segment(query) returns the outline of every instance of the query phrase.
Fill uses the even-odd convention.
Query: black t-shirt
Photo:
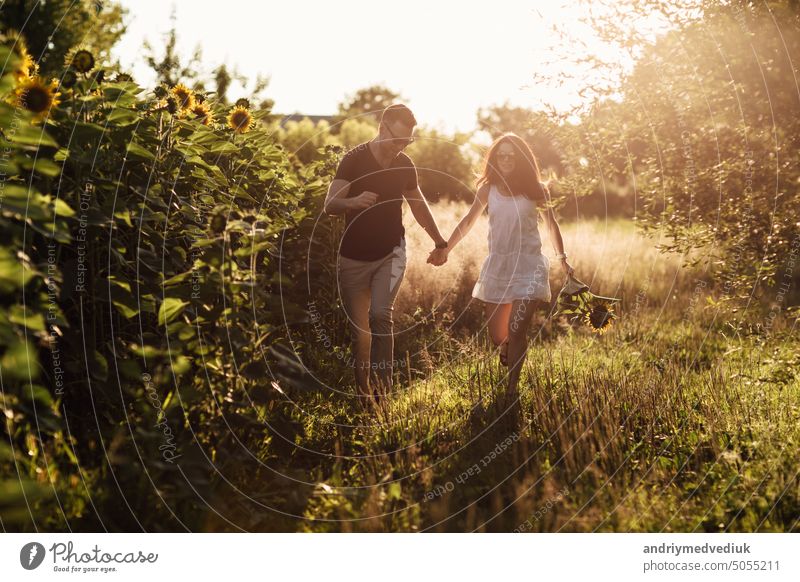
[[[347,258],[365,261],[374,261],[385,257],[393,251],[394,247],[401,244],[404,234],[402,219],[403,192],[415,189],[417,185],[417,172],[412,160],[402,152],[397,155],[388,168],[382,167],[374,157],[368,144],[364,143],[357,146],[345,154],[338,167],[335,178],[351,182],[347,198],[355,197],[368,190],[379,195],[376,203],[367,209],[347,213],[344,233],[338,253]]]

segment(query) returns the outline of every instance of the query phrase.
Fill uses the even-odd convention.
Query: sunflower
[[[197,103],[191,110],[194,115],[196,116],[196,120],[205,125],[209,125],[213,119],[211,111],[207,103]]]
[[[244,98],[240,98],[235,102],[234,106],[237,107],[242,107],[248,109],[250,108],[250,103],[248,99]]]
[[[3,36],[3,41],[12,44],[12,50],[15,54],[18,60],[17,65],[13,72],[15,79],[19,82],[38,73],[38,66],[28,51],[27,46],[22,36],[15,31],[10,31]]]
[[[230,127],[237,133],[246,133],[251,128],[252,122],[252,117],[249,110],[247,108],[239,106],[235,106],[230,113],[227,120]]]
[[[587,324],[592,331],[602,334],[606,332],[616,317],[613,307],[621,299],[597,295],[591,292],[589,286],[577,279],[573,275],[569,275],[557,299],[557,313],[566,316],[570,322],[575,323],[581,322]]]
[[[74,69],[68,68],[62,76],[61,81],[61,87],[68,89],[72,88],[76,84],[78,79]]]
[[[130,75],[126,73],[117,73],[114,79],[114,82],[118,83],[125,82],[133,82],[133,77]]]
[[[193,108],[195,104],[195,97],[193,91],[181,83],[177,83],[171,90],[171,93],[181,110],[189,110]]]
[[[58,104],[60,94],[57,90],[57,82],[54,80],[49,83],[45,83],[39,76],[22,79],[15,91],[16,105],[20,107],[28,110],[35,114],[36,118],[40,119],[49,115],[50,109]]]
[[[86,74],[94,68],[95,64],[95,58],[91,51],[84,48],[80,48],[73,51],[67,56],[66,65],[72,67],[79,73]]]
[[[609,329],[613,322],[615,316],[611,305],[605,302],[598,302],[593,305],[587,313],[585,317],[587,323],[592,331],[601,334],[605,333]]]

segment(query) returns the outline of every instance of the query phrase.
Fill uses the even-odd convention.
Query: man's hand
[[[371,207],[377,202],[378,194],[370,191],[366,191],[355,197],[348,199],[350,210],[356,211],[365,209]]]
[[[561,263],[562,267],[567,275],[568,276],[572,275],[574,272],[574,268],[568,263],[567,259],[562,259]]]
[[[437,248],[432,251],[427,259],[427,263],[432,264],[435,266],[440,266],[446,263],[450,249],[446,248],[441,249]]]

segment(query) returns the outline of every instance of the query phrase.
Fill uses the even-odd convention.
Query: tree
[[[468,143],[471,136],[465,133],[459,133],[449,136],[432,129],[422,129],[417,132],[416,141],[406,150],[417,167],[420,186],[426,197],[434,201],[445,198],[471,202],[474,194],[474,175],[473,171],[475,160],[468,148]]]
[[[586,162],[573,165],[572,183],[575,188],[593,188],[622,179],[637,193],[637,216],[644,228],[666,233],[665,249],[683,252],[699,249],[721,285],[723,299],[750,299],[764,291],[763,284],[788,285],[797,279],[791,267],[800,242],[800,168],[791,153],[800,150],[800,105],[791,56],[800,52],[799,14],[796,2],[778,2],[763,6],[741,1],[724,4],[684,0],[679,11],[652,0],[630,0],[613,4],[622,16],[615,21],[604,20],[598,26],[606,38],[615,38],[615,27],[630,31],[632,23],[623,16],[658,11],[672,26],[654,41],[629,40],[643,43],[635,49],[639,57],[632,72],[622,77],[614,99],[601,92],[566,145],[567,158]],[[617,38],[627,39],[623,30]]]
[[[305,165],[322,158],[317,149],[331,143],[330,128],[329,123],[324,120],[319,121],[316,125],[307,117],[299,121],[288,121],[284,128],[279,129],[277,133],[278,142],[299,161]]]
[[[251,104],[249,108],[270,112],[275,102],[263,95],[270,81],[268,76],[258,75],[250,88],[248,89],[250,82],[248,77],[240,73],[236,67],[231,68],[225,63],[220,64],[208,74],[203,72],[201,64],[202,52],[200,46],[196,47],[188,62],[185,65],[176,50],[177,40],[177,31],[174,10],[171,17],[171,28],[166,34],[164,52],[162,56],[158,56],[150,43],[145,40],[144,45],[146,50],[145,61],[156,73],[158,82],[171,87],[179,83],[190,85],[195,91],[209,91],[208,85],[211,84],[218,100],[222,103],[230,103],[228,92],[235,82],[245,89],[245,98]],[[269,121],[269,115],[262,120]]]
[[[231,72],[227,65],[223,63],[216,68],[213,72],[213,81],[216,88],[216,95],[219,100],[224,103],[230,103],[228,92],[233,82],[238,82],[245,90],[247,96],[246,99],[252,104],[256,104],[255,109],[267,110],[271,110],[274,104],[274,100],[263,97],[263,94],[268,86],[270,80],[269,76],[257,75],[252,87],[248,90],[249,79],[235,68]]]
[[[172,28],[165,34],[165,39],[163,56],[157,56],[155,50],[149,41],[145,40],[143,44],[146,53],[144,57],[146,63],[157,74],[157,82],[162,83],[170,87],[182,82],[187,84],[200,78],[201,48],[197,46],[188,63],[182,64],[180,55],[176,52],[177,37],[176,18],[174,8],[170,18]],[[230,76],[218,75],[217,82],[222,84],[225,91],[230,81]],[[193,85],[195,89],[202,89],[202,83],[197,83]]]
[[[400,94],[393,91],[382,85],[375,85],[357,91],[343,102],[339,106],[338,121],[342,122],[347,119],[355,117],[369,121],[377,125],[381,112],[388,106],[402,99]]]
[[[109,51],[125,32],[124,17],[127,12],[119,3],[96,0],[52,0],[45,2],[38,0],[15,0],[0,3],[0,27],[19,31],[24,37],[29,52],[39,65],[40,74],[47,76],[57,76],[63,71],[65,60],[73,47],[80,46],[90,50],[98,63],[107,59]]]
[[[347,149],[349,149],[359,144],[369,141],[375,136],[376,130],[374,125],[363,118],[350,118],[342,122],[336,137],[339,143]]]
[[[531,148],[534,152],[540,165],[544,169],[549,169],[559,174],[563,174],[564,170],[561,154],[556,144],[559,127],[546,114],[519,107],[513,107],[507,103],[502,105],[498,105],[478,110],[478,128],[485,131],[494,139],[507,132],[513,132],[520,136]]]

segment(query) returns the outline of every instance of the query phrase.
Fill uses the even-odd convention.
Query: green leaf
[[[164,325],[176,319],[183,311],[188,304],[188,302],[175,298],[166,298],[161,305],[158,312],[158,321],[159,325]]]
[[[114,212],[114,217],[120,220],[125,223],[129,227],[133,226],[131,219],[131,212],[127,210],[122,211]]]
[[[0,517],[4,524],[29,524],[31,520],[30,511],[31,504],[48,499],[52,494],[51,488],[31,480],[16,478],[0,481]]]
[[[146,149],[142,146],[134,142],[129,142],[127,145],[127,151],[129,156],[149,161],[155,160],[155,155]]]
[[[52,396],[46,388],[40,385],[34,384],[30,384],[24,391],[24,395],[28,398],[49,407],[52,407],[54,403]]]
[[[23,286],[34,276],[34,272],[30,269],[26,269],[20,260],[11,253],[10,249],[0,245],[0,293],[10,293]]]
[[[0,441],[0,462],[8,461],[14,459],[14,454],[12,449],[7,443]]]
[[[394,482],[390,484],[389,483],[387,495],[388,499],[392,499],[397,500],[401,499],[401,492],[402,494],[401,484],[398,482]]]
[[[191,368],[191,360],[184,355],[178,355],[172,362],[172,368],[173,372],[176,376],[180,376],[188,372]]]
[[[41,127],[22,123],[18,127],[14,133],[9,132],[6,137],[10,141],[18,144],[42,147],[58,147],[58,143]]]
[[[19,172],[19,168],[15,162],[6,156],[2,156],[0,159],[0,175],[14,175]]]
[[[112,303],[117,309],[120,314],[127,319],[130,319],[138,314],[139,310],[134,307],[127,305],[119,300],[112,300]]]
[[[20,165],[27,170],[32,170],[47,177],[54,177],[59,175],[61,171],[61,167],[48,158],[43,157],[39,157],[35,160],[28,158],[21,158]]]
[[[39,374],[38,360],[35,348],[29,341],[23,340],[17,342],[8,348],[0,360],[0,373],[4,380],[12,379],[29,380],[37,378]]]
[[[9,309],[8,316],[8,320],[12,323],[25,327],[35,332],[44,331],[45,327],[44,314],[34,312],[29,306],[27,309],[22,305],[18,304],[13,306]]]
[[[136,112],[126,108],[121,107],[117,107],[108,115],[107,120],[110,123],[120,126],[126,126],[137,122],[139,118]]]
[[[18,200],[23,200],[28,199],[31,193],[36,193],[39,191],[32,187],[31,188],[17,184],[6,184],[2,192],[4,198],[10,198]]]
[[[94,350],[92,357],[92,364],[90,367],[90,372],[91,376],[100,381],[105,381],[108,376],[108,363],[105,357],[98,351]]]
[[[75,216],[75,211],[63,200],[59,198],[54,200],[54,210],[57,216],[70,217]]]
[[[179,284],[189,279],[192,275],[192,271],[186,271],[186,272],[178,274],[164,281],[164,287],[171,287]]]

